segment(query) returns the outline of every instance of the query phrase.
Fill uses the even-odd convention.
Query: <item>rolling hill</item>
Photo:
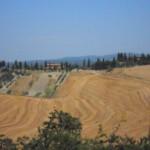
[[[116,69],[111,72],[99,71],[81,71],[77,72],[73,71],[64,83],[60,86],[52,99],[40,99],[28,97],[14,96],[4,95],[0,95],[0,134],[4,134],[15,139],[20,136],[34,136],[37,132],[37,128],[42,125],[43,121],[46,120],[49,112],[55,109],[62,110],[70,113],[74,116],[79,117],[83,125],[82,136],[88,138],[96,136],[98,130],[98,126],[101,124],[103,126],[105,133],[111,133],[116,126],[120,125],[118,132],[118,134],[123,136],[127,135],[132,136],[136,138],[147,134],[150,126],[150,66],[141,66],[143,67],[124,68],[120,69]]]

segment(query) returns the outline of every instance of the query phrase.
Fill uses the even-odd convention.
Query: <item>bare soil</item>
[[[62,110],[70,113],[74,116],[79,117],[83,125],[82,136],[88,138],[97,136],[98,127],[101,123],[106,133],[111,133],[116,126],[120,125],[118,132],[119,135],[126,136],[124,135],[132,136],[136,138],[147,134],[150,126],[150,75],[149,77],[150,70],[150,66],[144,66],[142,67],[127,68],[121,69],[116,69],[109,73],[103,72],[96,72],[86,71],[72,72],[69,76],[57,91],[56,94],[56,98],[42,100],[37,98],[26,97],[16,96],[0,95],[0,134],[5,134],[15,139],[19,136],[33,136],[37,133],[37,129],[47,118],[49,112],[55,109]]]

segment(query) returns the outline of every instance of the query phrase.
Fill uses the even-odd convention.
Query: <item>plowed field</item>
[[[10,137],[15,138],[19,136],[34,136],[37,132],[37,128],[41,125],[43,121],[47,119],[48,113],[54,109],[54,108],[68,112],[77,117],[79,117],[83,125],[83,129],[82,133],[83,137],[88,137],[88,138],[96,136],[98,127],[101,123],[106,133],[110,133],[116,126],[120,125],[118,132],[118,134],[123,135],[127,135],[132,136],[137,138],[147,134],[150,126],[150,66],[141,66],[143,67],[138,67],[123,69],[116,69],[113,71],[108,73],[106,72],[94,72],[88,71],[72,72],[61,87],[59,87],[56,93],[54,98],[50,99],[41,99],[17,96],[0,95],[0,134],[5,134]]]

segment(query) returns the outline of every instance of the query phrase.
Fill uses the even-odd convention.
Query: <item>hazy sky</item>
[[[119,51],[130,52],[150,52],[150,0],[0,0],[0,59],[14,60],[15,59],[42,59],[55,58],[67,56],[96,55],[112,54]]]

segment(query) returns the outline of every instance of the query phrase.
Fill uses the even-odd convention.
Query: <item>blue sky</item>
[[[17,59],[22,60],[57,58],[67,56],[96,55],[100,55],[113,54],[119,51],[140,53],[143,52],[150,52],[150,0],[0,0],[0,59],[13,60]]]

